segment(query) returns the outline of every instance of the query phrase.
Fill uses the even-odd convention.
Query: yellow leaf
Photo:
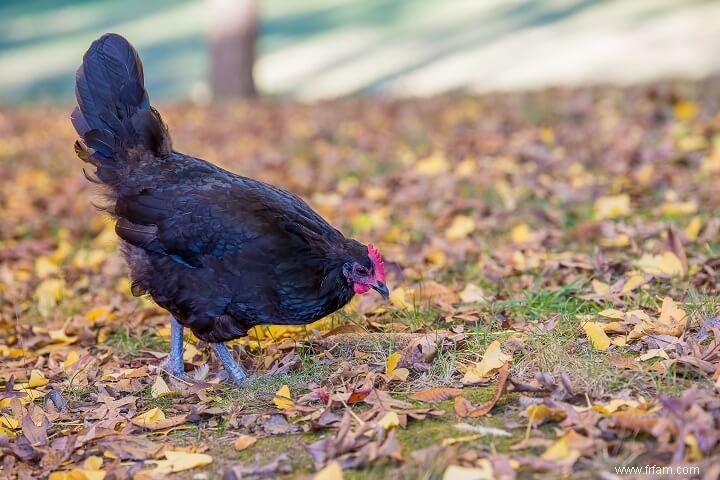
[[[6,415],[0,415],[0,426],[13,430],[19,429],[20,425],[18,421],[14,418]]]
[[[555,143],[555,133],[553,127],[541,127],[538,132],[540,139],[543,143],[547,145],[551,145]]]
[[[654,358],[658,358],[669,359],[667,352],[661,348],[655,349],[650,349],[644,354],[638,358],[642,361],[646,361]]]
[[[496,480],[496,478],[492,465],[489,460],[483,459],[478,462],[478,467],[466,467],[455,465],[448,466],[443,475],[443,480]]]
[[[628,215],[630,212],[630,197],[626,194],[619,195],[601,197],[596,200],[594,206],[594,218],[597,220],[612,219]]]
[[[326,466],[315,474],[312,480],[343,480],[343,473],[342,469],[340,465],[337,461],[333,461]]]
[[[28,388],[33,388],[42,386],[46,385],[49,381],[42,372],[36,369],[32,369],[28,383]]]
[[[69,242],[65,241],[66,240],[61,240],[56,250],[49,257],[52,262],[59,265],[69,254],[72,250],[72,247]]]
[[[399,352],[395,352],[388,356],[386,364],[386,374],[390,375],[396,368],[398,363],[401,358],[401,354]]]
[[[471,176],[474,171],[476,167],[476,163],[474,158],[468,157],[459,163],[455,169],[455,174],[460,177],[467,177]]]
[[[495,339],[488,347],[485,352],[481,361],[468,369],[463,378],[463,384],[473,384],[488,378],[507,362],[513,358],[502,352],[499,341]]]
[[[682,121],[689,120],[693,118],[697,115],[698,111],[698,106],[695,102],[689,101],[680,101],[675,104],[674,108],[674,112],[677,119]]]
[[[626,314],[621,311],[614,309],[607,309],[598,313],[598,315],[606,318],[610,318],[614,319],[623,320],[625,319],[625,315]]]
[[[294,402],[291,398],[290,391],[288,385],[283,385],[276,393],[273,401],[277,408],[283,410],[289,409],[294,406]]]
[[[242,434],[234,441],[234,448],[239,451],[247,449],[253,445],[257,442],[257,438],[250,435]]]
[[[66,285],[64,280],[55,278],[49,278],[42,281],[37,287],[34,293],[34,297],[38,304],[38,310],[43,317],[49,317],[59,301],[64,295]]]
[[[69,369],[79,361],[79,356],[77,352],[73,350],[69,352],[66,358],[62,364],[63,368],[67,371]]]
[[[183,356],[183,360],[191,364],[196,357],[201,357],[202,354],[193,343],[185,342],[184,345]]]
[[[43,278],[59,273],[59,268],[49,257],[45,256],[41,256],[36,259],[34,268],[35,274],[38,278]]]
[[[459,294],[460,298],[463,303],[485,303],[486,299],[484,295],[482,288],[474,284],[467,284],[463,290]]]
[[[565,434],[557,441],[552,446],[548,447],[541,457],[543,460],[565,462],[570,463],[574,463],[580,455],[580,452],[570,447],[570,441],[573,435],[577,435],[574,431],[570,431]]]
[[[453,220],[450,226],[445,233],[445,237],[449,240],[459,240],[467,237],[475,230],[476,226],[475,220],[471,217],[466,215],[457,215]]]
[[[654,333],[671,335],[678,337],[685,331],[687,323],[686,313],[669,297],[665,297],[661,309],[660,316],[658,320],[659,324],[659,329],[658,327]]]
[[[592,287],[594,292],[598,295],[603,296],[608,294],[610,290],[610,286],[606,283],[603,282],[596,279],[593,279],[591,282]]]
[[[674,253],[668,251],[658,255],[645,254],[637,261],[637,268],[644,272],[652,275],[665,277],[682,276],[684,272],[683,266],[680,260]]]
[[[386,430],[399,426],[400,422],[397,413],[393,411],[389,411],[378,421],[378,425],[382,427]]]
[[[68,336],[65,330],[65,325],[62,328],[54,330],[48,330],[48,334],[50,337],[53,343],[66,344],[70,344],[75,342],[79,338],[76,336]]]
[[[630,245],[630,237],[626,234],[619,234],[614,237],[610,238],[601,238],[600,243],[602,246],[618,248],[622,248]]]
[[[395,287],[391,292],[389,297],[392,304],[397,308],[401,310],[413,310],[413,305],[407,300],[407,290],[403,287]]]
[[[166,450],[165,453],[166,460],[156,460],[148,461],[148,463],[155,463],[156,467],[151,470],[151,474],[162,474],[179,472],[211,464],[213,460],[211,456],[206,454],[185,452],[181,451],[170,451]]]
[[[382,186],[375,186],[371,185],[366,187],[364,193],[365,193],[365,197],[371,200],[376,201],[381,200],[387,197],[388,193],[387,189]]]
[[[664,202],[661,206],[661,214],[669,216],[680,216],[689,215],[693,214],[697,212],[698,206],[696,202],[692,201],[685,202]]]
[[[112,313],[110,313],[110,307],[106,306],[102,306],[91,310],[85,315],[85,319],[90,322],[95,322],[102,319],[111,320],[116,316]]]
[[[585,322],[581,325],[584,330],[593,347],[598,350],[603,351],[608,350],[611,341],[605,332],[602,324],[598,322]]]
[[[540,404],[538,405],[531,405],[526,408],[526,413],[530,421],[534,423],[541,423],[547,420],[552,421],[560,421],[567,417],[567,413],[559,408],[550,408],[545,405]]]
[[[409,370],[405,368],[397,368],[397,365],[401,357],[400,353],[394,352],[388,357],[386,367],[386,374],[392,379],[400,380],[402,381],[406,380],[409,375]]]
[[[157,376],[151,387],[151,394],[152,398],[158,398],[169,395],[173,393],[167,384],[161,376]]]
[[[531,233],[530,229],[528,225],[523,223],[514,227],[510,232],[510,236],[513,243],[524,243],[531,239]]]
[[[702,227],[702,222],[699,216],[694,216],[690,221],[686,227],[685,226],[684,232],[689,241],[696,241]]]
[[[108,256],[108,251],[97,249],[86,249],[84,248],[77,251],[72,261],[72,266],[78,269],[86,269],[97,270],[104,262]]]
[[[447,261],[447,256],[444,251],[438,248],[433,248],[426,253],[425,257],[430,264],[437,267],[442,267],[446,265]]]
[[[436,175],[448,171],[449,165],[447,161],[443,155],[439,153],[436,153],[426,158],[418,161],[415,165],[415,170],[419,173],[426,175]]]
[[[164,412],[158,407],[155,407],[133,418],[133,422],[137,424],[142,426],[147,425],[151,425],[162,421],[166,419]]]
[[[638,274],[636,274],[629,277],[626,281],[622,288],[621,293],[630,293],[638,287],[645,283],[645,276]]]

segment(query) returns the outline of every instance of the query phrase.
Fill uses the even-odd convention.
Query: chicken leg
[[[222,361],[229,378],[235,385],[240,386],[244,383],[247,378],[247,375],[243,368],[234,360],[230,351],[224,343],[212,343],[211,345],[218,358]]]
[[[189,376],[185,373],[184,368],[183,352],[184,350],[184,338],[183,336],[184,328],[175,318],[171,316],[170,352],[167,358],[162,365],[163,369],[173,376],[184,381],[190,381]]]
[[[184,348],[184,339],[183,335],[184,327],[173,317],[171,317],[170,351],[166,360],[163,364],[163,369],[175,377],[184,381],[192,382],[192,379],[188,376],[184,370],[183,352]],[[224,343],[212,343],[211,345],[215,353],[223,364],[227,372],[229,379],[235,384],[239,386],[246,380],[247,375],[243,368],[238,365],[233,358],[231,353]]]

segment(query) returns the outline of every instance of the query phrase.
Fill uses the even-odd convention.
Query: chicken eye
[[[366,275],[369,273],[367,269],[365,267],[361,266],[356,266],[355,269],[355,273],[359,275]]]

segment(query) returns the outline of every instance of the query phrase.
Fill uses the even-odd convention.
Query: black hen
[[[267,184],[231,173],[210,163],[172,150],[170,135],[158,112],[151,107],[144,87],[143,70],[137,51],[121,36],[108,33],[91,44],[76,75],[77,106],[71,120],[81,139],[75,146],[78,156],[95,167],[95,180],[108,187],[110,202],[106,209],[117,219],[116,230],[131,271],[134,295],[147,294],[173,315],[172,345],[166,368],[182,377],[182,326],[189,327],[198,338],[212,343],[233,380],[241,382],[245,376],[221,343],[245,335],[248,329],[257,324],[308,324],[343,307],[355,293],[367,293],[371,288],[388,297],[381,255],[374,248],[344,237],[297,196]]]

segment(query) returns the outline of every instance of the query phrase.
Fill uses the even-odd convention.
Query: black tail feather
[[[71,115],[72,124],[82,139],[82,143],[75,146],[79,157],[97,167],[97,177],[104,183],[115,184],[128,166],[117,163],[132,161],[125,153],[130,149],[142,149],[156,156],[164,156],[171,152],[170,136],[157,111],[150,106],[148,95],[144,87],[144,75],[141,61],[136,51],[125,38],[116,34],[106,34],[93,43],[83,57],[83,62],[76,72],[76,96],[78,105]]]

